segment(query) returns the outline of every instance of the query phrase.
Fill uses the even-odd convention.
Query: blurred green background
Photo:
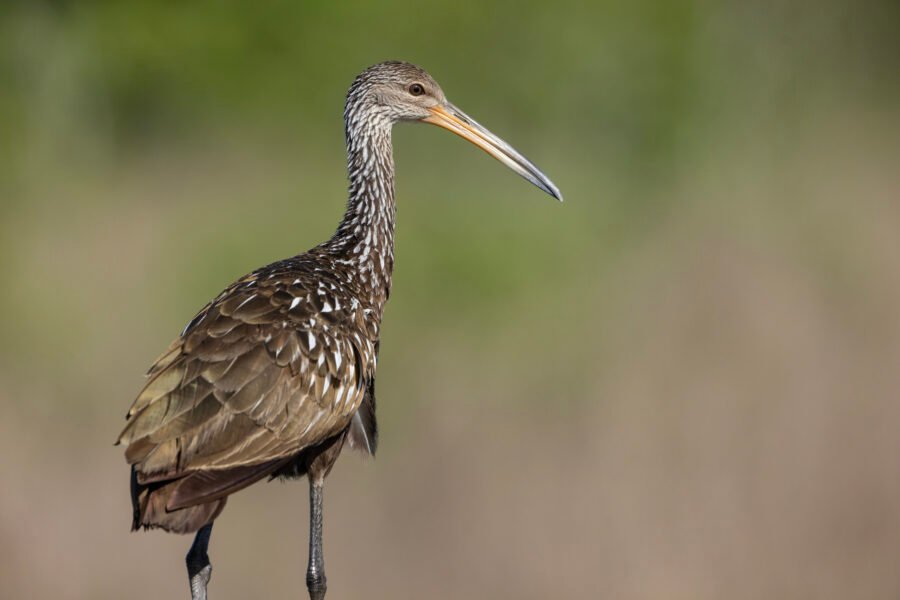
[[[557,204],[461,140],[433,127],[399,125],[394,132],[399,212],[394,293],[387,309],[379,373],[380,453],[374,463],[348,453],[339,462],[326,488],[326,561],[333,598],[897,598],[900,545],[900,192],[900,10],[896,3],[623,1],[482,3],[7,0],[0,5],[0,459],[2,465],[0,590],[5,598],[151,598],[188,596],[182,561],[190,539],[161,533],[129,534],[127,467],[114,441],[146,368],[200,306],[238,275],[326,239],[342,214],[346,195],[341,111],[345,90],[359,70],[387,58],[416,62],[434,74],[452,101],[535,160],[563,190],[567,203]],[[257,485],[232,499],[212,538],[213,598],[305,597],[306,485]]]

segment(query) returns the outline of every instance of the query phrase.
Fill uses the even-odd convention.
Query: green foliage
[[[771,7],[648,0],[633,2],[479,2],[417,5],[401,2],[104,1],[6,2],[0,9],[0,208],[4,272],[23,278],[20,286],[0,300],[0,309],[24,319],[4,322],[0,331],[19,357],[68,352],[112,310],[102,286],[116,284],[128,267],[105,269],[105,261],[142,261],[145,277],[118,291],[120,302],[143,293],[146,310],[158,310],[146,326],[172,335],[190,314],[231,279],[260,264],[307,248],[328,235],[341,213],[345,197],[341,112],[344,91],[358,70],[381,59],[398,58],[422,64],[442,83],[451,99],[535,160],[560,186],[568,201],[560,207],[453,137],[425,127],[399,127],[396,136],[400,212],[393,326],[414,338],[458,321],[479,334],[502,330],[511,305],[555,303],[561,291],[593,286],[599,275],[699,195],[672,191],[697,185],[695,170],[727,147],[739,164],[744,148],[763,146],[773,162],[812,116],[859,105],[888,105],[896,95],[896,77],[878,77],[895,64],[896,35],[881,24],[897,10],[880,4],[868,17],[817,4]],[[70,315],[42,319],[56,305],[47,283],[60,268],[74,274],[65,292],[80,325],[66,330]],[[67,343],[46,344],[52,334]],[[79,287],[85,277],[97,288]]]

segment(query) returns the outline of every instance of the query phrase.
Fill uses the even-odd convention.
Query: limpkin
[[[186,557],[192,600],[205,599],[212,570],[207,551],[214,520],[221,514],[229,495],[264,478],[308,478],[310,505],[309,559],[306,582],[312,600],[324,598],[326,587],[322,542],[324,481],[345,444],[374,456],[377,444],[374,385],[383,309],[391,288],[395,210],[391,126],[404,120],[436,124],[472,142],[547,193],[561,201],[560,191],[537,167],[495,135],[448,102],[441,88],[424,70],[405,62],[385,62],[366,69],[354,80],[347,95],[344,113],[350,196],[342,221],[330,239],[305,253],[265,266],[235,281],[200,311],[148,371],[148,380],[127,414],[127,423],[118,440],[131,467],[132,530],[158,528],[172,533],[197,533]]]

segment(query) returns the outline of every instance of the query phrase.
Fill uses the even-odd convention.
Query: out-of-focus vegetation
[[[567,198],[561,207],[446,131],[402,125],[395,132],[399,213],[394,293],[387,311],[379,373],[380,456],[374,464],[344,456],[329,482],[326,551],[330,586],[337,597],[404,598],[893,598],[898,596],[900,403],[900,208],[899,9],[894,2],[480,2],[422,5],[399,2],[13,1],[0,3],[0,417],[4,480],[0,501],[0,535],[9,551],[0,568],[3,597],[170,597],[186,591],[181,561],[189,540],[161,534],[128,535],[127,471],[119,450],[110,447],[147,365],[204,302],[245,271],[312,246],[330,234],[344,208],[345,182],[341,111],[345,89],[359,70],[382,59],[405,59],[429,69],[455,103],[528,155],[554,179]],[[305,556],[305,486],[267,486],[244,491],[232,500],[212,539],[215,597],[281,597],[300,594]]]

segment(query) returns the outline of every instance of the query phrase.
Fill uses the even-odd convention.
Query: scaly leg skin
[[[327,587],[326,582],[322,544],[323,510],[323,498],[324,476],[314,476],[311,472],[309,476],[310,488],[310,528],[309,551],[309,562],[306,579],[310,600],[324,600]]]
[[[207,552],[212,526],[212,522],[198,530],[193,543],[186,557],[186,563],[189,577],[192,600],[207,600],[207,587],[210,580],[212,569]]]

